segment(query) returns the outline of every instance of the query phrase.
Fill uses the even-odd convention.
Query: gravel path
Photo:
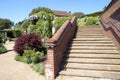
[[[14,60],[16,53],[14,51],[10,51],[4,54],[0,54],[0,80],[45,80],[45,77],[40,75],[36,72],[32,70],[33,69],[28,66],[30,65],[27,65],[27,64],[16,61],[15,62],[15,58]],[[13,50],[13,48],[14,42],[10,42],[10,43],[5,44],[5,48],[6,46],[8,50]]]

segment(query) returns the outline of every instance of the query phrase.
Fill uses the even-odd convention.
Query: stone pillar
[[[54,60],[54,47],[53,46],[49,46],[47,52],[47,59],[45,67],[45,75],[47,79],[48,80],[54,80],[55,78],[55,74],[54,63],[55,65]]]

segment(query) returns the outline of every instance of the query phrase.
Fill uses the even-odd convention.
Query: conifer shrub
[[[26,50],[30,50],[41,51],[42,49],[42,41],[40,37],[38,37],[40,36],[34,33],[30,33],[30,34],[21,35],[20,38],[19,36],[15,43],[14,50],[16,52],[20,55],[23,55],[25,49]]]

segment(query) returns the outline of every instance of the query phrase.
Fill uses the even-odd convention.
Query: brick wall
[[[100,24],[106,36],[110,37],[115,43],[116,47],[117,47],[119,51],[120,49],[120,0],[112,0],[110,4],[108,6],[106,10],[101,14],[100,19]]]
[[[77,20],[76,17],[73,17],[71,21],[67,20],[56,33],[52,38],[47,40],[47,47],[48,45],[47,54],[47,60],[45,66],[45,74],[47,79],[50,80],[54,80],[59,71],[60,64],[62,59],[67,46],[70,40],[73,36],[75,32],[77,24]]]

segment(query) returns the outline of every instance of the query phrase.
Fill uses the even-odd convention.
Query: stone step
[[[84,53],[120,53],[116,50],[71,50],[66,52],[71,52]]]
[[[108,38],[75,38],[72,40],[85,40],[83,41],[88,40],[86,41],[90,40],[88,41],[94,40],[99,40],[99,41],[103,40],[101,41],[106,40],[111,40]]]
[[[106,46],[107,47],[102,46],[104,47],[94,46],[90,47],[92,46],[71,46],[73,47],[70,46],[66,49],[71,50],[116,50],[116,47],[112,47]]]
[[[80,30],[82,31],[78,31],[78,33],[88,33],[86,32],[91,33],[104,33],[102,31],[98,30],[82,30],[84,31]]]
[[[105,36],[104,35],[100,27],[98,26],[86,26],[82,27],[79,27],[77,31],[76,37],[73,38],[73,40],[71,40],[67,48],[64,56],[62,62],[61,67],[63,71],[60,72],[60,75],[69,76],[86,77],[102,78],[113,79],[120,79],[120,55],[111,39],[110,39]]]
[[[120,72],[116,72],[104,71],[90,70],[86,70],[78,69],[80,70],[74,69],[66,69],[68,70],[61,71],[60,74],[63,75],[75,76],[82,77],[93,77],[102,78],[115,79],[120,79]]]
[[[96,58],[68,58],[66,62],[71,63],[83,63],[87,64],[85,63],[92,64],[107,64],[116,65],[120,65],[120,59],[106,59],[100,58],[102,59],[98,58],[100,59]]]
[[[103,45],[104,48],[104,45],[115,45],[111,42],[79,42],[75,41],[73,42],[72,42],[68,45],[78,45],[82,46],[80,45],[86,46],[84,45],[88,46],[86,45],[92,45],[90,46],[94,45],[92,46],[97,45]]]
[[[87,43],[89,44],[85,43],[84,44],[82,43],[75,43],[68,45],[72,47],[73,46],[80,46],[84,47],[83,46],[91,47],[100,46],[98,47],[102,46],[100,47],[105,46],[103,47],[108,46],[114,46],[114,44],[93,44]]]
[[[88,31],[101,31],[101,32],[103,31],[99,28],[97,29],[79,29],[78,32],[83,31],[81,32]]]
[[[63,68],[67,69],[65,68],[70,69],[77,69],[90,70],[95,70],[102,71],[100,70],[105,71],[109,71],[120,72],[120,65],[110,65],[96,64],[86,64],[72,63],[67,63]]]
[[[100,59],[98,58],[106,59],[104,58],[109,59],[120,59],[120,54],[108,54],[110,55],[106,54],[79,54],[75,53],[67,54],[67,52],[64,56],[66,59],[66,57],[73,58],[95,58]]]
[[[88,35],[87,36],[89,35],[93,35],[91,36],[96,35],[103,35],[103,33],[77,33],[76,36],[86,35],[84,36]]]
[[[105,36],[102,34],[78,34],[80,35],[76,35],[79,36]]]
[[[107,41],[87,41],[79,40],[81,41],[77,40],[71,40],[70,44],[71,43],[113,43],[113,42],[109,40]]]
[[[115,44],[113,42],[109,41],[72,41],[68,44]]]
[[[78,30],[85,29],[101,29],[101,27],[99,26],[94,25],[96,26],[93,25],[92,27],[92,25],[88,26],[84,26],[78,27]]]
[[[87,33],[94,34],[103,34],[103,32],[101,31],[80,31],[76,34],[89,34]]]
[[[105,54],[109,55],[110,54],[118,55],[119,53],[107,52],[108,53],[104,52],[105,53],[101,52],[103,53],[99,52],[74,52],[66,51],[65,54],[84,54],[88,55],[93,54],[101,54],[99,55]]]
[[[74,38],[105,38],[105,36],[77,36]]]

